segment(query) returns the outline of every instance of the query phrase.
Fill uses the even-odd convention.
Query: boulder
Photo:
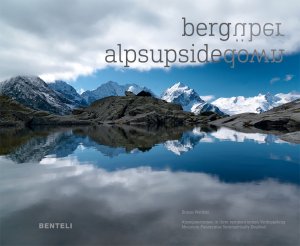
[[[152,94],[149,92],[143,90],[137,94],[137,96],[146,97],[152,97]]]
[[[125,96],[136,96],[133,92],[129,91],[125,91]]]

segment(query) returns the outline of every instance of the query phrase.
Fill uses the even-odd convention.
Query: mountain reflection
[[[177,155],[193,150],[196,145],[200,143],[212,143],[216,141],[228,141],[239,142],[252,141],[258,143],[287,143],[273,135],[257,133],[243,133],[225,128],[218,129],[197,127],[193,129],[184,127],[172,128],[145,128],[129,126],[98,126],[96,127],[90,127],[70,129],[60,128],[45,129],[41,128],[37,129],[20,129],[22,130],[12,129],[0,130],[0,155],[6,155],[15,162],[19,163],[32,162],[38,162],[48,155],[54,155],[57,157],[65,157],[71,154],[80,146],[87,148],[95,148],[105,156],[114,157],[126,153],[133,153],[149,151],[155,146],[162,143],[166,149]]]
[[[244,243],[251,245],[295,245],[299,244],[299,238],[295,230],[300,227],[297,213],[300,200],[299,187],[291,184],[283,184],[273,180],[267,180],[257,183],[252,182],[231,184],[222,182],[216,177],[202,173],[173,172],[166,170],[156,171],[148,167],[131,168],[112,172],[87,164],[81,165],[74,159],[58,159],[51,165],[36,165],[32,164],[13,166],[9,160],[2,159],[0,177],[1,182],[0,194],[3,199],[0,205],[1,237],[1,245],[35,245],[194,245],[234,245]],[[181,229],[182,220],[279,220],[286,221],[286,225],[269,225],[266,229],[258,230],[185,230]],[[69,231],[50,231],[38,229],[38,222],[52,222],[55,221],[73,223],[73,229]],[[210,214],[202,215],[182,215],[181,210],[208,210]]]
[[[93,147],[103,154],[111,157],[116,156],[122,153],[133,153],[136,151],[148,151],[155,145],[171,139],[179,139],[188,128],[181,127],[169,129],[165,128],[142,128],[126,126],[122,127],[114,126],[98,126],[96,127],[77,128],[73,129],[57,128],[48,129],[40,128],[27,130],[9,129],[0,131],[0,155],[7,155],[9,158],[18,163],[33,162],[38,162],[48,155],[55,155],[58,157],[65,157],[71,154],[76,150],[78,146],[83,146],[87,148]]]
[[[299,185],[299,149],[297,145],[287,143],[272,135],[243,133],[224,128],[217,129],[209,128],[184,128],[180,127],[171,129],[159,128],[144,128],[129,126],[124,127],[116,126],[99,126],[97,127],[75,128],[63,128],[20,130],[13,129],[0,131],[0,163],[5,159],[17,163],[55,164],[63,161],[77,160],[80,165],[88,163],[104,169],[110,171],[148,166],[156,170],[169,169],[173,171],[201,172],[216,176],[221,180],[229,183],[260,181],[269,178],[275,179],[281,182],[287,182]]]

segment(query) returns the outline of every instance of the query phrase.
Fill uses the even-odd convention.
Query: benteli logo
[[[51,223],[47,222],[48,223],[38,223],[38,228],[41,229],[52,229],[56,230],[65,229],[72,229],[72,223],[68,223],[56,222]]]

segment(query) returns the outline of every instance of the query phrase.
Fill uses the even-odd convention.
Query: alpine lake
[[[171,129],[110,126],[70,128],[0,129],[0,245],[194,245],[299,245],[300,209],[300,145],[284,141],[277,136],[258,133],[242,133],[226,128],[216,128],[202,127],[188,128],[180,127]]]

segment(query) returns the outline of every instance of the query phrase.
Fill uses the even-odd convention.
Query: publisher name
[[[59,223],[53,222],[55,223],[38,223],[38,228],[41,229],[52,229],[56,230],[65,229],[72,229],[72,223]]]

